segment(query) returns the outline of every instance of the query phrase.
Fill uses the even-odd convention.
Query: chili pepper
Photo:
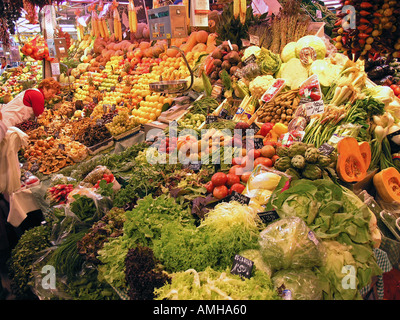
[[[361,25],[360,25],[356,28],[361,31],[365,31],[368,27],[368,25],[363,24]]]
[[[359,33],[358,35],[360,39],[364,39],[363,40],[369,37],[369,34],[363,33]]]
[[[367,2],[362,2],[360,5],[361,8],[364,9],[372,8],[373,6],[371,3]]]
[[[359,39],[358,42],[361,46],[364,46],[366,42],[364,39]]]
[[[373,24],[378,25],[380,22],[381,21],[377,18],[374,18],[372,21]]]
[[[370,22],[370,21],[364,18],[360,18],[359,22],[360,20],[360,23],[365,24],[369,24]]]
[[[342,42],[344,46],[347,42],[347,36],[342,36]]]
[[[361,10],[360,13],[360,15],[364,17],[365,16],[367,16],[371,14],[371,13],[365,10]]]
[[[375,12],[373,14],[374,17],[378,17],[378,18],[383,16],[381,13]]]
[[[335,23],[334,26],[340,26],[342,23],[342,19],[338,19]]]
[[[374,29],[371,27],[370,27],[366,29],[365,32],[366,33],[370,34]]]

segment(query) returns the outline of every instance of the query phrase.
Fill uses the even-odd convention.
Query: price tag
[[[238,275],[242,277],[250,278],[251,277],[251,273],[254,265],[254,262],[244,257],[239,255],[235,255],[233,260],[233,264],[230,272],[233,274]]]
[[[263,222],[263,223],[268,224],[274,221],[275,220],[279,219],[279,216],[275,210],[271,210],[271,211],[262,212],[258,213],[258,215]]]
[[[256,60],[256,56],[253,54],[252,54],[243,61],[244,65],[249,65],[247,64],[254,63]]]
[[[249,34],[250,45],[251,44],[252,44],[256,46],[259,46],[260,40],[259,42],[259,37],[255,35]]]
[[[260,129],[260,127],[254,122],[250,125],[249,129],[254,130],[254,134],[258,134],[257,133]]]
[[[232,191],[229,201],[236,201],[244,205],[248,205],[250,201],[250,198],[242,194],[235,191]]]
[[[228,115],[228,110],[224,108],[223,108],[220,113],[219,116],[221,118],[226,119],[226,118]]]
[[[318,149],[322,155],[328,156],[333,152],[335,148],[331,145],[327,143],[323,143]]]
[[[306,115],[309,116],[310,116],[323,113],[324,111],[324,104],[322,100],[317,101],[311,102],[304,104],[304,106],[306,111]]]
[[[190,170],[192,170],[196,172],[200,171],[202,165],[199,161],[198,163],[190,163],[186,166],[184,167],[186,167]]]
[[[110,89],[110,91],[114,92],[116,90],[116,86],[111,86]]]
[[[56,76],[60,75],[60,67],[59,63],[51,63],[51,72],[52,76]]]
[[[217,116],[211,115],[207,115],[206,120],[206,124],[208,124],[213,123],[218,121],[219,117]]]
[[[263,140],[262,138],[255,138],[254,141],[254,149],[259,149],[263,148],[264,145]]]
[[[318,19],[322,19],[322,14],[321,10],[316,10],[316,16]]]

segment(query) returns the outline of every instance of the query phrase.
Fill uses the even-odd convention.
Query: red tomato
[[[254,167],[255,167],[260,164],[267,167],[272,167],[273,163],[271,159],[269,158],[264,157],[260,157],[254,161]]]
[[[212,193],[214,188],[214,186],[212,182],[213,181],[208,181],[210,182],[207,182],[204,186],[206,189],[208,193]]]
[[[225,173],[221,172],[217,172],[212,176],[211,180],[215,188],[216,187],[221,186],[226,184],[227,180],[227,175]]]
[[[230,194],[233,191],[235,191],[241,194],[244,191],[245,187],[243,184],[239,183],[235,183],[235,184],[231,186],[230,190]]]
[[[228,173],[227,176],[227,180],[226,185],[230,187],[237,183],[240,183],[240,177],[237,175],[230,173]]]
[[[266,145],[261,149],[261,153],[262,157],[271,158],[276,154],[276,152],[275,148],[271,145]]]
[[[275,154],[271,159],[273,163],[274,165],[276,161],[278,158],[279,160],[279,156]]]
[[[398,85],[397,87],[394,91],[394,93],[396,96],[400,95],[400,88]]]
[[[253,149],[249,151],[247,155],[250,158],[256,159],[261,156],[261,152],[260,149]]]
[[[398,86],[399,85],[393,84],[389,86],[391,87],[390,88],[394,91]]]
[[[235,165],[230,168],[229,173],[232,174],[236,175],[240,177],[243,173],[244,172],[242,167],[239,165]]]
[[[242,174],[241,179],[242,182],[247,183],[248,180],[252,172],[246,172]]]
[[[222,185],[215,187],[213,191],[213,196],[218,199],[221,199],[227,196],[229,191],[227,187],[225,185]]]
[[[232,160],[232,165],[241,165],[242,161],[243,161],[242,157],[234,157]]]

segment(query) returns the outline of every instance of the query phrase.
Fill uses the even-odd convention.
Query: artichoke
[[[297,180],[301,178],[300,174],[299,173],[296,169],[292,168],[290,168],[286,170],[285,173],[286,174],[292,177],[292,180]]]
[[[286,156],[283,156],[279,158],[275,161],[274,168],[280,171],[284,171],[290,168],[291,166],[291,160],[290,158]]]
[[[318,158],[317,164],[321,167],[326,167],[330,165],[332,161],[332,159],[328,156],[322,155],[321,154]]]
[[[288,147],[280,146],[278,148],[277,146],[276,153],[279,157],[289,156],[288,155]]]
[[[310,163],[315,163],[317,162],[319,158],[320,152],[317,148],[313,147],[307,149],[304,156],[306,161]]]
[[[306,162],[305,158],[301,155],[296,155],[291,159],[291,163],[294,168],[299,169],[303,169],[305,167],[306,163]]]
[[[302,172],[302,177],[312,180],[316,180],[322,178],[322,170],[317,165],[313,164],[306,164]]]
[[[293,157],[296,155],[299,155],[304,156],[307,149],[307,145],[305,143],[299,142],[295,142],[289,147],[288,152],[288,156],[292,158]]]

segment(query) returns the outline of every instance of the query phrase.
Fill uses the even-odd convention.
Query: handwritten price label
[[[310,116],[323,113],[324,111],[324,104],[322,100],[318,100],[320,101],[309,102],[311,103],[306,103],[304,106],[306,111],[306,115],[309,116]]]

